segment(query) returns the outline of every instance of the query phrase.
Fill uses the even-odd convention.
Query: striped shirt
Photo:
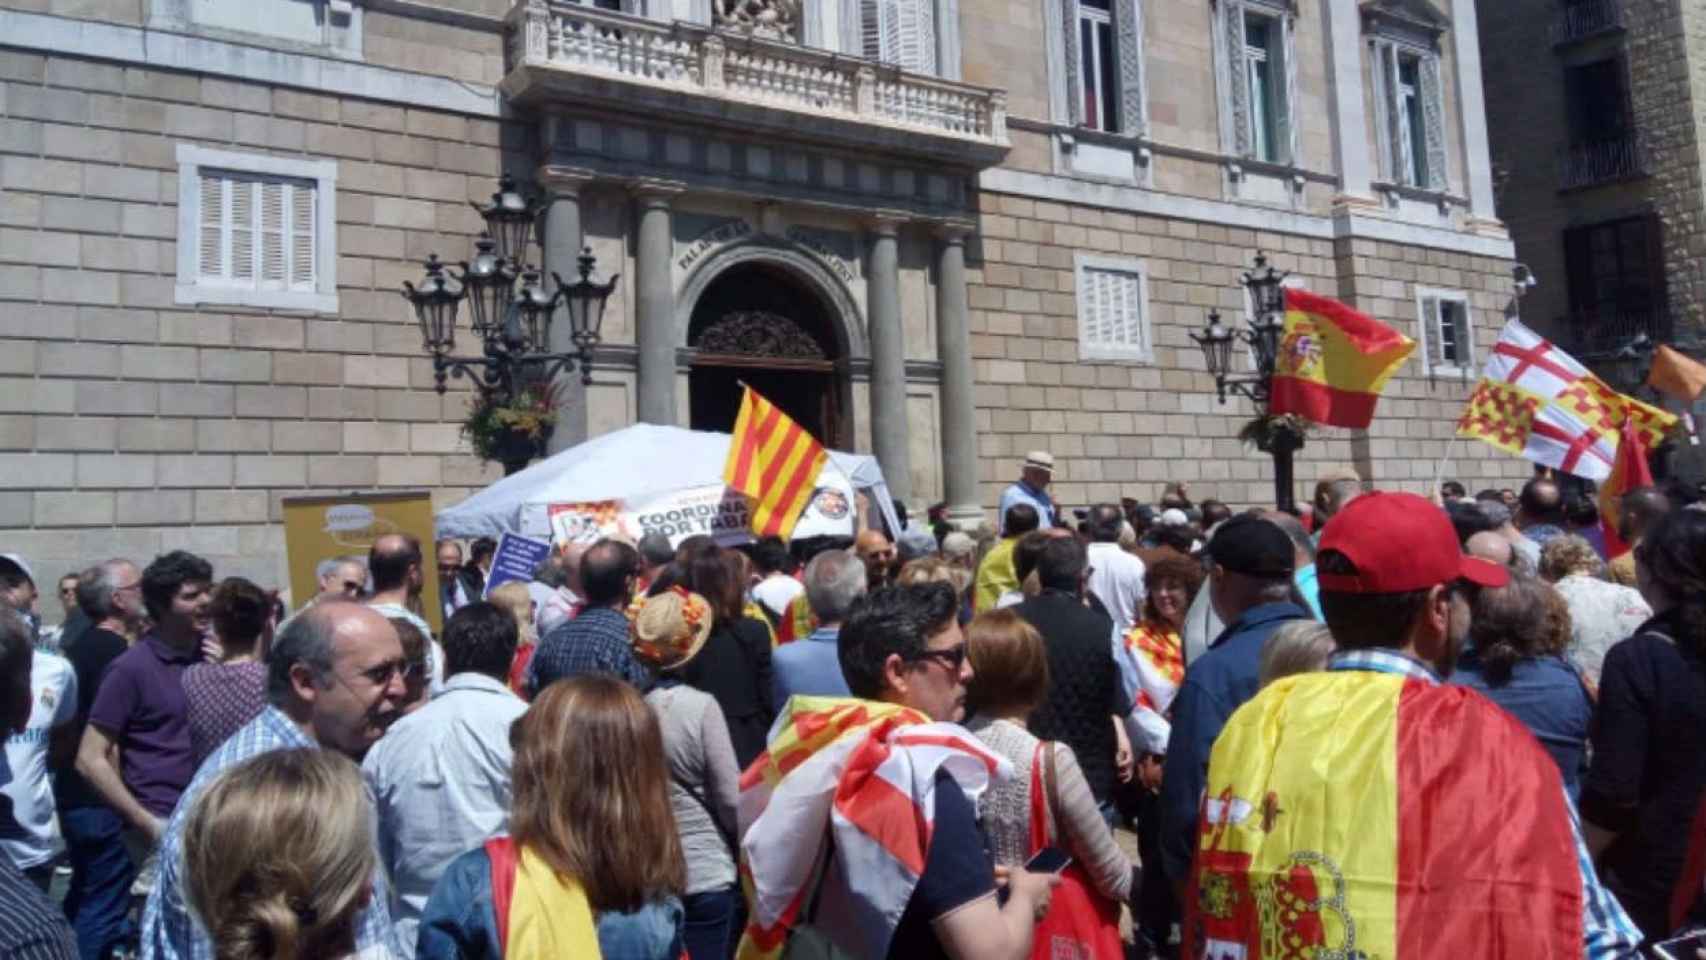
[[[1578,811],[1565,792],[1565,807],[1569,811],[1576,856],[1583,883],[1583,960],[1608,960],[1637,956],[1642,934],[1617,900],[1600,882],[1584,839]],[[1440,678],[1433,669],[1419,661],[1392,650],[1363,649],[1336,653],[1329,662],[1328,670],[1362,670],[1400,675],[1432,684],[1440,683]]]
[[[157,883],[146,902],[141,929],[141,960],[215,960],[214,944],[188,906],[183,871],[183,835],[189,814],[197,797],[220,772],[258,756],[277,750],[318,746],[278,707],[268,706],[250,723],[233,735],[206,760],[179,800],[161,840]],[[363,956],[383,956],[388,951],[395,954],[390,908],[391,891],[383,867],[375,868],[372,902],[356,919],[356,947]]]
[[[63,916],[48,899],[6,856],[0,855],[0,956],[13,960],[74,960],[76,954],[72,933]]]

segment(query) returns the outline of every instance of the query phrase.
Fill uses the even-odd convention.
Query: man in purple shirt
[[[183,670],[201,659],[201,642],[208,629],[212,569],[206,560],[181,550],[158,557],[142,572],[142,600],[155,626],[104,670],[78,753],[75,768],[126,823],[125,844],[140,868],[133,894],[145,894],[151,888],[159,839],[176,802],[195,772],[182,681]]]

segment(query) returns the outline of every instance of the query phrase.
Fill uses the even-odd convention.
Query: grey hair
[[[948,558],[967,557],[974,555],[977,549],[977,542],[972,536],[964,532],[956,530],[947,534],[942,541],[941,550],[943,556]]]
[[[844,619],[855,601],[867,592],[867,573],[864,564],[853,552],[846,550],[829,550],[818,554],[807,565],[803,577],[808,604],[822,623],[837,623]]]
[[[135,566],[129,561],[119,557],[92,566],[77,575],[76,599],[79,608],[91,621],[98,623],[111,617],[118,612],[113,600],[117,588],[118,570],[124,566]]]
[[[1511,522],[1512,516],[1510,509],[1504,503],[1488,500],[1490,501],[1480,501],[1476,504],[1488,522],[1493,524],[1495,528],[1502,527]]]
[[[326,558],[317,563],[315,574],[317,580],[325,578],[330,575],[340,566],[347,564],[353,564],[366,571],[366,557],[351,554]]]
[[[1315,544],[1307,530],[1303,526],[1300,520],[1290,514],[1276,511],[1263,514],[1263,518],[1281,529],[1291,541],[1295,549],[1313,561],[1316,553]]]
[[[337,625],[335,614],[348,603],[331,602],[311,605],[289,621],[273,641],[267,655],[268,677],[268,699],[275,706],[285,706],[293,695],[289,669],[297,663],[306,663],[314,670],[316,682],[323,680],[331,671],[333,663],[333,648]]]
[[[1300,619],[1287,622],[1271,634],[1264,643],[1259,655],[1259,687],[1264,687],[1274,680],[1290,675],[1323,670],[1337,646],[1327,626],[1317,621]]]

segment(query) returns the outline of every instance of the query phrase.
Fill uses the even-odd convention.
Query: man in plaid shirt
[[[640,570],[639,555],[635,548],[621,541],[605,539],[588,548],[581,561],[581,578],[585,606],[577,616],[551,631],[539,644],[529,666],[529,689],[536,693],[555,680],[593,672],[608,673],[626,681],[643,693],[652,685],[651,673],[633,655],[629,634],[630,626],[625,610],[631,600]]]

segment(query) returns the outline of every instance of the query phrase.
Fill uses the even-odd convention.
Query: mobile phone
[[[1042,873],[1060,873],[1073,862],[1071,856],[1059,848],[1050,846],[1042,848],[1025,863],[1024,868],[1027,872]]]
[[[1663,960],[1696,960],[1698,950],[1706,949],[1706,931],[1697,931],[1688,935],[1656,943],[1653,947],[1655,955]]]

